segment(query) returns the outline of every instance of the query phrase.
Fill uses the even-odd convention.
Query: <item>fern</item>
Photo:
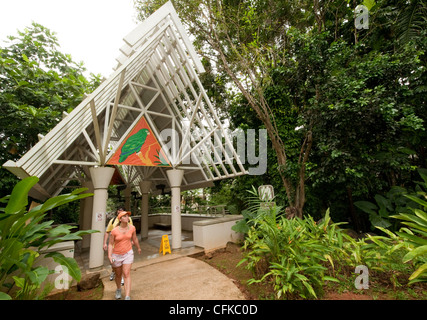
[[[409,4],[404,6],[400,12],[397,19],[396,28],[396,33],[398,40],[401,44],[405,44],[412,40],[420,35],[421,31],[425,29],[427,20],[426,18],[427,14],[427,7],[423,0],[414,0]]]

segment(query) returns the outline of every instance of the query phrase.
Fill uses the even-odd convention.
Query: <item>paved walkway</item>
[[[167,253],[166,255],[158,254],[162,235],[167,234],[171,242],[171,231],[150,230],[148,239],[139,243],[143,252],[140,256],[135,250],[135,260],[132,266],[131,273],[132,285],[131,296],[132,300],[244,300],[244,296],[231,279],[206,263],[189,256],[202,252],[203,248],[195,247],[192,240],[192,233],[182,232],[182,248],[178,250],[173,250],[171,254]],[[104,266],[100,272],[104,287],[104,300],[114,300],[114,295],[116,288],[115,281],[110,281],[109,276],[112,270],[106,254]],[[83,273],[88,273],[88,253],[75,257],[81,266]],[[124,287],[122,287],[122,294],[124,300]]]

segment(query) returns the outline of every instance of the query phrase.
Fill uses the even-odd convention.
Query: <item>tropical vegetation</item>
[[[48,211],[58,206],[93,195],[89,193],[81,193],[87,189],[77,189],[69,194],[64,194],[47,200],[43,203],[29,209],[28,192],[38,181],[38,177],[29,177],[17,183],[11,194],[0,199],[1,206],[0,211],[0,300],[17,299],[23,300],[43,298],[53,288],[45,285],[45,290],[40,290],[48,275],[54,273],[56,270],[49,270],[39,259],[53,258],[56,263],[65,267],[71,277],[77,281],[81,280],[81,271],[75,259],[69,257],[65,257],[62,253],[53,251],[45,254],[45,250],[60,242],[67,241],[81,240],[82,235],[98,232],[93,230],[70,232],[74,227],[67,225],[54,225],[54,221],[45,219]]]
[[[406,196],[414,202],[421,205],[422,209],[411,208],[412,214],[403,213],[392,217],[401,220],[405,226],[395,233],[381,227],[376,227],[384,232],[384,236],[369,235],[359,238],[352,237],[345,228],[346,223],[335,223],[331,220],[329,209],[320,221],[316,221],[309,215],[302,218],[287,218],[283,210],[273,202],[264,202],[259,200],[256,189],[250,191],[249,219],[243,220],[247,227],[243,228],[243,222],[232,227],[237,231],[247,231],[243,247],[244,258],[238,265],[244,264],[253,273],[253,278],[248,281],[249,284],[262,283],[272,285],[277,299],[308,299],[321,298],[327,285],[331,283],[343,283],[353,274],[355,288],[359,288],[356,284],[357,279],[354,275],[358,268],[366,268],[368,273],[385,273],[394,286],[411,285],[418,282],[427,282],[427,244],[426,240],[427,214],[427,201],[414,196]],[[369,288],[369,275],[366,280],[365,288]],[[397,279],[407,276],[403,281]]]
[[[320,298],[327,284],[339,282],[361,264],[373,272],[386,272],[397,286],[403,285],[395,274],[404,269],[408,285],[425,282],[427,277],[427,136],[426,125],[427,117],[426,94],[427,6],[425,0],[365,0],[360,2],[368,9],[368,28],[359,28],[355,22],[356,1],[220,0],[172,0],[173,4],[189,33],[207,71],[201,79],[221,117],[229,120],[230,130],[267,129],[268,136],[268,165],[266,173],[217,182],[207,191],[214,200],[228,205],[228,211],[242,214],[244,219],[233,228],[245,234],[243,263],[254,273],[251,283],[272,283],[276,298]],[[83,65],[74,63],[70,56],[59,52],[57,39],[49,29],[34,23],[31,27],[9,38],[9,45],[0,48],[0,161],[17,160],[60,120],[62,113],[71,111],[99,82],[99,75],[86,80]],[[67,226],[52,227],[52,221],[44,221],[47,210],[84,196],[80,190],[54,198],[31,210],[26,209],[28,188],[37,181],[33,177],[19,183],[7,170],[0,170],[0,197],[12,193],[1,200],[7,204],[1,213],[0,291],[18,287],[15,298],[32,298],[33,289],[38,289],[50,271],[33,265],[42,248],[60,239],[77,238],[80,234],[72,234]],[[135,7],[141,20],[146,18],[167,0],[135,0]],[[276,195],[273,202],[262,202],[253,186],[272,185]],[[67,260],[71,270],[75,270],[73,262]]]
[[[85,96],[94,90],[100,83],[100,75],[90,75],[90,79],[86,78],[84,65],[73,61],[71,55],[62,53],[55,33],[42,25],[33,22],[32,25],[14,35],[9,36],[4,46],[0,46],[0,164],[4,164],[7,160],[17,161],[33,146],[37,143],[40,137],[48,133],[62,118],[64,113],[68,113],[82,101]],[[0,170],[0,198],[9,194],[18,180],[13,174],[6,170]]]
[[[219,182],[213,192],[220,192],[226,183],[232,185],[229,203],[241,209],[245,207],[245,191],[255,185],[270,184],[274,186],[277,203],[299,217],[308,214],[319,219],[329,207],[334,221],[347,221],[358,233],[371,231],[371,222],[368,215],[353,204],[357,201],[374,201],[375,194],[385,194],[394,186],[413,188],[417,169],[426,167],[426,66],[426,1],[379,0],[375,1],[314,1],[260,0],[252,1],[172,0],[173,4],[190,34],[207,70],[203,82],[216,106],[224,118],[230,119],[230,129],[268,129],[268,166],[266,174]],[[162,5],[166,0],[137,0],[135,4],[142,20]],[[369,29],[357,29],[354,22],[355,6],[363,3],[369,10]]]

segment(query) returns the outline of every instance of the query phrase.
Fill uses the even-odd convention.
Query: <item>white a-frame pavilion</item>
[[[180,191],[210,186],[216,180],[247,174],[234,148],[231,140],[216,113],[196,73],[203,73],[204,69],[172,5],[168,2],[125,37],[118,66],[113,74],[45,136],[17,162],[9,161],[3,166],[20,178],[39,176],[39,182],[31,191],[31,196],[42,201],[60,193],[71,180],[79,180],[94,193],[89,212],[81,221],[86,228],[102,231],[91,235],[89,268],[101,267],[104,261],[103,240],[105,229],[107,189],[115,172],[119,171],[126,183],[142,194],[141,235],[147,234],[148,206],[148,193],[158,194],[160,185],[163,189],[172,192],[172,249],[179,249],[181,245]]]

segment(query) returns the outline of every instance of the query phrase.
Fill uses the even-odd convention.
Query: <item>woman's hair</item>
[[[118,206],[116,212],[119,211],[126,211],[124,207],[123,206],[119,206],[119,208]]]

